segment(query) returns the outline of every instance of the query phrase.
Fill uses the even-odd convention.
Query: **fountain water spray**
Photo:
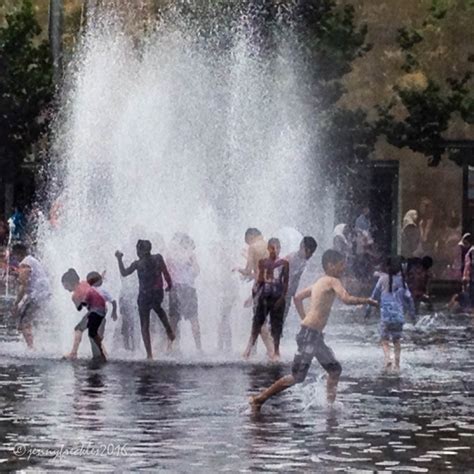
[[[197,284],[203,340],[215,340],[218,296],[212,286],[213,276],[220,273],[221,261],[216,257],[215,243],[220,242],[236,265],[241,257],[244,231],[248,227],[259,227],[266,237],[276,236],[277,230],[289,226],[319,237],[323,232],[324,192],[319,180],[315,146],[315,117],[306,100],[306,82],[298,62],[298,45],[290,30],[281,35],[272,55],[260,48],[251,22],[244,15],[225,27],[218,17],[207,32],[208,37],[184,16],[175,12],[166,16],[137,43],[108,12],[102,12],[90,21],[74,60],[65,94],[62,120],[57,126],[55,144],[57,157],[53,178],[62,182],[61,213],[57,229],[43,229],[41,253],[55,284],[55,303],[68,345],[75,320],[64,315],[71,313],[71,304],[59,283],[61,273],[74,266],[82,276],[92,269],[107,270],[108,283],[117,293],[120,286],[114,250],[123,249],[126,264],[137,257],[131,243],[138,238],[154,239],[160,233],[168,243],[176,231],[188,232],[196,243],[197,256],[202,270]],[[251,317],[241,318],[242,309],[239,302],[235,325],[248,327]],[[215,47],[221,38],[226,38],[224,47]]]

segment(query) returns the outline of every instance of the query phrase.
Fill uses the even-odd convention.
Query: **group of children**
[[[386,369],[400,370],[401,339],[405,313],[415,314],[414,301],[406,284],[401,259],[397,258],[389,259],[385,269],[381,274],[370,298],[350,296],[340,281],[345,269],[345,256],[336,250],[327,250],[322,257],[323,275],[311,286],[298,292],[299,283],[307,263],[318,247],[314,238],[307,236],[302,239],[299,249],[284,258],[280,257],[281,246],[278,238],[270,238],[267,243],[258,229],[249,228],[244,235],[248,246],[246,267],[234,269],[246,280],[253,281],[252,292],[244,305],[253,309],[251,333],[244,357],[250,357],[258,337],[261,336],[271,359],[276,361],[280,356],[280,341],[285,320],[292,302],[301,319],[301,328],[296,339],[298,348],[293,362],[291,375],[282,378],[260,394],[251,398],[251,405],[257,410],[270,397],[293,385],[304,381],[314,357],[328,373],[327,398],[330,403],[335,400],[338,381],[342,368],[331,349],[325,344],[323,332],[328,320],[335,298],[348,305],[380,306],[380,329]],[[138,277],[138,311],[143,342],[149,359],[153,357],[150,333],[150,314],[152,310],[157,314],[167,335],[169,350],[177,336],[177,321],[180,314],[190,319],[197,348],[200,349],[200,331],[197,316],[197,295],[193,283],[200,270],[192,251],[182,263],[180,282],[174,282],[162,255],[152,253],[152,246],[149,240],[139,240],[136,245],[137,259],[128,266],[123,263],[123,252],[115,252],[120,274],[124,279],[136,272]],[[107,304],[112,306],[112,319],[117,320],[117,303],[102,286],[104,276],[97,272],[90,272],[82,282],[77,272],[70,268],[61,278],[65,289],[72,293],[72,300],[77,309],[87,308],[87,313],[75,327],[74,343],[68,359],[76,359],[83,332],[87,329],[91,343],[103,360],[107,357],[103,342]],[[21,247],[23,260],[19,267],[28,269],[20,279],[22,283],[15,306],[23,326],[32,312],[25,311],[24,296],[29,295],[28,304],[37,304],[38,298],[33,295],[45,278],[45,274],[36,258],[26,255],[26,248]],[[165,291],[170,293],[169,317],[162,305]],[[179,237],[182,244],[194,249],[192,240],[184,234]],[[394,360],[390,353],[390,341],[394,347]],[[305,310],[304,303],[308,298],[309,304]]]

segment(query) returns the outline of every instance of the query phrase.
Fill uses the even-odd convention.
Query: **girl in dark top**
[[[153,358],[151,346],[150,329],[150,311],[153,309],[160,319],[167,333],[170,348],[175,336],[171,328],[165,311],[161,306],[164,294],[163,289],[163,276],[167,284],[166,292],[172,288],[172,281],[163,258],[160,254],[152,255],[151,250],[152,246],[150,241],[144,240],[138,240],[136,248],[138,258],[127,269],[123,263],[123,253],[119,251],[115,253],[118,263],[120,272],[123,277],[128,276],[137,271],[139,283],[138,305],[142,336],[147,354],[148,360]]]

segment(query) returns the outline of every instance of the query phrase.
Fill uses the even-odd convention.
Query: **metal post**
[[[55,84],[58,84],[60,80],[62,72],[62,48],[63,20],[63,0],[50,0],[49,7],[49,38],[53,63],[53,79]]]

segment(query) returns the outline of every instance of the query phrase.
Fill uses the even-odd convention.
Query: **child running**
[[[67,291],[72,292],[72,299],[78,311],[82,310],[83,306],[87,308],[87,314],[75,328],[75,336],[73,350],[66,358],[71,359],[77,358],[77,351],[82,337],[82,333],[87,327],[89,337],[94,341],[99,349],[103,361],[106,361],[106,356],[102,344],[102,338],[99,333],[99,329],[104,320],[106,313],[106,303],[104,298],[92,287],[85,281],[81,281],[77,272],[73,269],[69,269],[61,278],[63,286]]]
[[[328,320],[332,306],[336,297],[340,299],[345,305],[355,305],[368,304],[377,307],[377,303],[374,299],[355,297],[350,295],[343,286],[340,280],[345,268],[345,260],[342,254],[334,250],[327,250],[322,257],[322,264],[325,275],[318,279],[314,285],[298,293],[295,298],[296,309],[302,320],[301,329],[296,339],[298,347],[292,366],[292,374],[281,378],[270,387],[259,394],[250,398],[250,403],[253,409],[258,411],[265,402],[269,398],[292,386],[305,380],[313,358],[315,357],[328,374],[327,385],[327,401],[331,404],[335,401],[338,383],[342,368],[331,349],[325,344],[323,332]],[[303,301],[310,297],[309,311],[305,312]]]
[[[287,260],[279,258],[280,249],[281,249],[280,241],[276,238],[271,238],[268,242],[268,249],[269,257],[259,260],[258,265],[259,270],[257,280],[253,289],[253,297],[257,301],[253,319],[251,334],[248,345],[244,353],[244,358],[249,358],[252,350],[255,344],[268,314],[270,317],[271,331],[274,347],[272,358],[273,362],[279,360],[280,356],[279,347],[283,324],[283,318],[285,310],[285,300],[288,287],[289,264]]]
[[[381,341],[384,354],[384,367],[387,372],[393,368],[394,373],[400,371],[401,340],[403,327],[405,321],[404,314],[407,311],[413,319],[415,312],[415,306],[413,298],[410,291],[406,285],[400,258],[394,257],[387,260],[386,266],[388,274],[382,274],[379,279],[372,293],[372,298],[380,303],[380,320]],[[391,357],[390,341],[392,341],[394,349],[394,362]]]
[[[163,287],[163,276],[166,281],[167,285],[166,291],[170,291],[172,287],[172,281],[166,265],[163,258],[160,254],[151,255],[152,243],[147,240],[138,240],[136,250],[138,258],[127,269],[123,263],[123,253],[118,250],[115,254],[118,261],[120,273],[123,277],[128,276],[137,271],[139,283],[138,305],[142,335],[147,355],[147,359],[153,359],[150,334],[150,311],[153,309],[160,319],[166,331],[168,338],[168,350],[170,350],[172,342],[175,338],[166,314],[161,305],[163,301],[164,294]]]

